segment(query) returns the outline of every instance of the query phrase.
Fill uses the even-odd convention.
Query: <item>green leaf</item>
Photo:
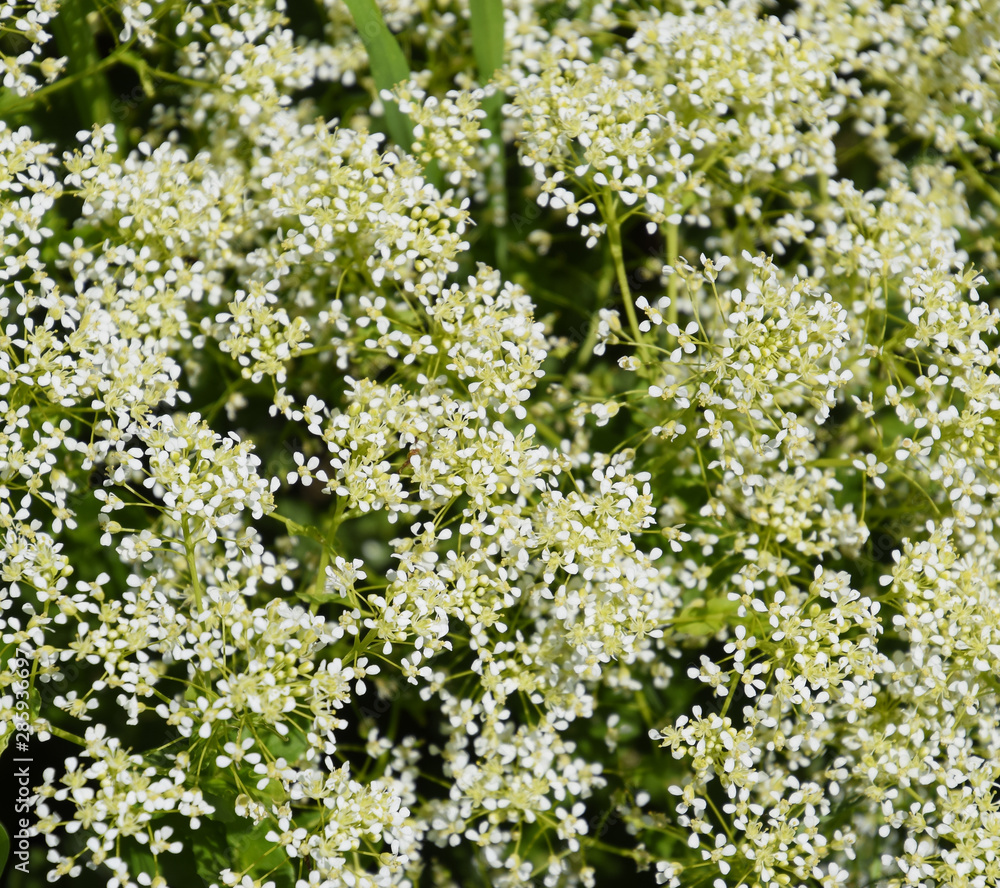
[[[497,266],[503,268],[507,265],[508,249],[505,228],[508,214],[506,189],[505,148],[501,136],[501,111],[504,95],[497,91],[482,104],[487,114],[486,124],[491,133],[490,144],[494,152],[494,158],[490,168],[490,200],[494,213],[496,260]],[[502,0],[470,0],[470,23],[474,53],[480,80],[484,85],[504,63],[504,17]]]
[[[401,48],[388,28],[374,0],[345,0],[369,57],[370,68],[378,91],[390,89],[410,77],[409,67]],[[411,122],[393,102],[383,102],[388,129],[391,136],[398,145],[407,150],[411,147],[413,139]]]
[[[704,609],[710,614],[718,615],[724,619],[733,616],[737,614],[741,605],[741,601],[731,599],[727,597],[719,597],[709,600]]]
[[[10,841],[9,836],[2,824],[0,824],[0,874],[2,874],[10,853]]]
[[[128,868],[129,874],[134,878],[144,873],[152,878],[158,871],[156,858],[150,852],[147,847],[135,841],[125,841],[120,844],[120,856]]]
[[[714,636],[719,630],[720,626],[704,622],[692,622],[681,627],[684,635],[695,637],[701,637]]]
[[[223,774],[201,782],[199,786],[206,801],[216,809],[207,819],[225,825],[229,830],[241,829],[246,820],[235,813],[233,790]]]
[[[269,872],[268,878],[274,881],[277,888],[290,888],[295,882],[295,870],[291,861],[280,847],[266,839],[268,828],[265,824],[236,833],[231,833],[229,837],[236,867],[241,871],[248,871],[255,868],[259,872]]]
[[[714,635],[726,625],[732,623],[737,615],[740,605],[739,600],[731,600],[726,597],[716,597],[707,602],[702,598],[697,598],[682,608],[677,617],[677,630],[685,635],[700,637]]]
[[[470,0],[470,21],[474,54],[481,80],[485,84],[504,63],[504,21],[502,0]]]
[[[191,842],[191,850],[197,873],[205,885],[218,884],[221,872],[233,865],[226,827],[206,817],[202,822],[196,834],[196,841]]]
[[[275,731],[267,732],[262,731],[262,743],[273,756],[283,758],[291,764],[298,763],[309,747],[304,733],[297,731],[290,732],[289,736],[283,737]]]

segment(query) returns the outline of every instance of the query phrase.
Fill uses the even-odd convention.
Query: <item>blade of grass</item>
[[[410,69],[400,46],[386,25],[383,17],[374,0],[345,0],[354,20],[356,28],[368,53],[371,72],[380,96],[382,91],[390,89],[400,82],[410,78]],[[389,134],[400,147],[409,151],[413,140],[412,126],[407,116],[394,104],[383,100]]]
[[[481,79],[485,84],[504,63],[504,21],[502,0],[470,0],[470,21],[474,54]]]
[[[2,873],[6,864],[9,855],[10,847],[10,843],[9,836],[2,824],[0,824],[0,873]]]
[[[504,64],[504,17],[502,0],[470,0],[470,26],[474,53],[481,83],[486,84]],[[506,267],[507,253],[506,231],[507,215],[505,152],[501,131],[501,110],[503,102],[503,94],[497,91],[482,104],[487,113],[486,124],[492,134],[489,143],[493,152],[493,159],[490,170],[490,183],[491,201],[496,229],[495,234],[496,266]]]

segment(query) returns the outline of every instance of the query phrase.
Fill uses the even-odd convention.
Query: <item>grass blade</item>
[[[378,91],[390,89],[400,82],[409,79],[410,71],[407,61],[397,41],[388,28],[374,0],[345,0],[367,52],[373,78]],[[410,149],[413,139],[411,123],[395,104],[383,100],[389,134],[398,145],[406,150]]]
[[[0,824],[0,874],[2,874],[8,858],[10,850],[10,841],[9,836],[2,824]]]
[[[494,155],[489,174],[490,199],[494,217],[496,265],[501,268],[505,268],[508,254],[506,234],[507,210],[505,151],[501,133],[501,112],[504,96],[500,91],[485,101],[483,107],[487,114],[486,124],[492,134],[489,142]],[[474,53],[481,83],[485,85],[504,64],[504,19],[503,0],[470,0],[470,26]]]
[[[502,0],[470,0],[470,20],[473,49],[481,81],[485,84],[504,63],[504,21]]]

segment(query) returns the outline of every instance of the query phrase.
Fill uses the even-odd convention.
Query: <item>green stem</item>
[[[962,154],[958,154],[956,158],[965,171],[967,175],[972,181],[983,193],[987,195],[994,205],[1000,207],[1000,191],[990,185],[981,173],[975,167],[969,159]]]
[[[355,641],[350,655],[352,663],[356,662],[365,654],[372,643],[377,640],[378,631],[377,628],[372,628],[367,633],[362,640],[360,633],[355,637]]]
[[[606,199],[605,204],[605,216],[610,250],[630,329],[635,340],[640,346],[640,355],[644,350],[642,346],[643,337],[640,331],[625,266],[620,223],[610,199]]]
[[[202,593],[203,591],[197,569],[194,546],[190,531],[189,520],[187,516],[182,517],[182,529],[184,537],[184,544],[189,572],[195,601],[196,608],[200,612],[202,608]]]
[[[668,223],[666,233],[667,263],[671,268],[675,268],[679,253],[679,228],[677,224]],[[676,324],[678,320],[678,306],[677,301],[679,285],[678,277],[676,272],[670,274],[668,282],[668,296],[670,300],[667,317],[668,324]]]
[[[135,70],[148,96],[155,92],[156,80],[166,80],[194,88],[205,89],[213,89],[213,83],[185,77],[175,73],[158,69],[150,65],[141,57],[129,52],[122,52],[119,57],[122,62]]]
[[[648,727],[652,728],[656,727],[651,709],[642,692],[641,691],[636,694],[635,700],[641,715]]]
[[[79,746],[85,748],[89,745],[85,739],[50,724],[47,729],[48,733]]]
[[[268,513],[268,517],[274,518],[284,524],[290,536],[304,536],[314,540],[322,545],[326,542],[322,532],[311,526],[301,525],[289,518],[280,514],[275,511]]]
[[[50,84],[35,91],[24,97],[14,97],[9,101],[0,103],[0,115],[11,116],[29,108],[41,99],[92,76],[121,61],[121,57],[128,44],[124,44],[118,50],[87,69],[69,74]]]
[[[720,714],[720,718],[725,718],[731,703],[735,695],[741,679],[741,675],[736,673],[728,691],[726,699]]]
[[[338,498],[334,514],[329,516],[322,526],[320,533],[322,538],[321,545],[321,551],[314,588],[315,603],[318,608],[318,602],[323,599],[325,592],[326,569],[330,561],[330,555],[333,550],[332,544],[343,518],[344,502],[343,498]]]
[[[581,369],[591,357],[597,337],[600,320],[598,311],[594,311],[591,315],[586,338],[578,350],[574,366],[577,370]],[[598,308],[603,307],[607,303],[615,273],[613,268],[605,263],[602,268],[601,277],[598,283],[596,304]]]
[[[508,214],[505,162],[505,147],[501,133],[502,122],[500,110],[503,96],[499,94],[491,98],[499,100],[493,108],[486,106],[489,111],[488,125],[491,130],[491,136],[488,142],[490,149],[495,152],[490,165],[489,185],[490,201],[495,229],[495,257],[497,268],[503,270],[507,268],[508,252],[508,245],[506,229]]]
[[[817,186],[821,204],[824,206],[829,203],[829,182],[827,174],[820,169],[817,173]]]

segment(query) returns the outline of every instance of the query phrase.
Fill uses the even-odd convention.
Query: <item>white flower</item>
[[[888,469],[886,465],[878,460],[874,454],[868,453],[864,459],[854,459],[851,464],[859,470],[864,472],[878,489],[884,489],[885,484],[880,475],[884,474]]]

